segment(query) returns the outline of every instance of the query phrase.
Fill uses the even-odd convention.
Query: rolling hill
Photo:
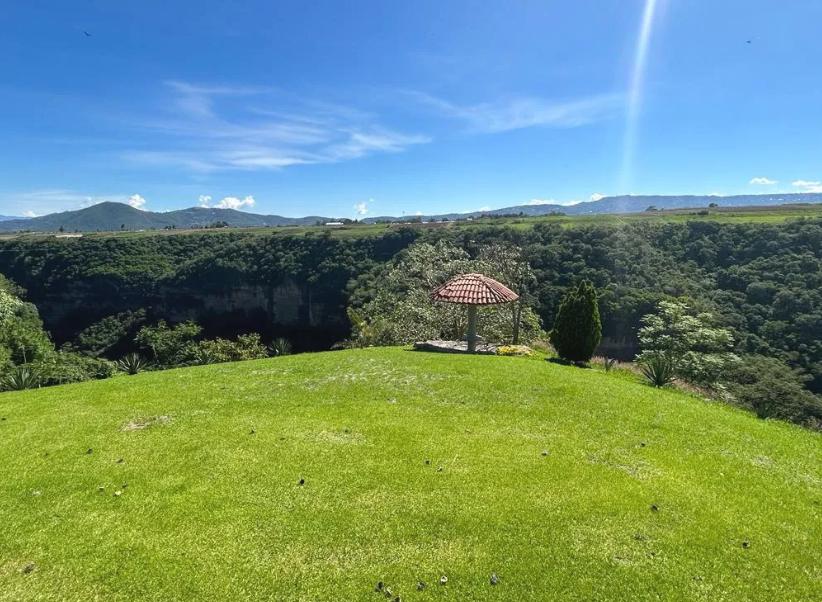
[[[777,195],[749,195],[727,196],[701,195],[632,195],[607,197],[594,201],[582,202],[571,205],[547,203],[520,205],[467,213],[452,213],[418,216],[423,220],[460,219],[470,217],[515,215],[538,216],[560,213],[573,216],[582,215],[632,213],[643,212],[651,206],[660,210],[671,209],[703,208],[715,203],[722,207],[754,207],[822,203],[822,193],[793,193]],[[396,217],[383,216],[367,218],[363,221],[372,223],[405,219]]]
[[[0,232],[30,231],[35,232],[75,231],[82,232],[176,228],[184,229],[208,226],[217,222],[224,222],[234,227],[309,226],[330,221],[335,218],[316,216],[293,218],[274,215],[261,215],[238,210],[196,207],[166,212],[141,211],[123,203],[104,202],[83,209],[58,213],[32,218],[0,218]],[[538,216],[560,213],[573,216],[578,215],[633,213],[642,212],[651,206],[661,209],[702,208],[716,202],[721,207],[757,207],[822,203],[822,193],[796,193],[780,195],[702,196],[627,196],[605,197],[596,201],[584,202],[573,205],[545,204],[519,205],[484,211],[415,216],[425,221],[446,219],[450,220],[491,216],[519,215]],[[382,216],[363,218],[361,222],[374,223],[408,220],[408,216],[401,217]]]
[[[123,376],[104,381],[0,394],[0,600],[395,600],[640,600],[818,600],[822,575],[822,436],[787,424],[762,421],[741,411],[674,391],[651,389],[626,373],[566,367],[531,358],[438,355],[386,348],[319,353]]]
[[[204,227],[217,222],[225,222],[234,227],[253,227],[295,225],[312,225],[319,221],[328,221],[328,218],[313,216],[298,218],[290,218],[273,215],[260,215],[229,209],[195,207],[167,212],[142,211],[123,203],[103,202],[83,209],[58,213],[32,218],[0,221],[0,231],[31,231],[52,232],[62,229],[67,232],[112,231],[123,229],[131,230]]]

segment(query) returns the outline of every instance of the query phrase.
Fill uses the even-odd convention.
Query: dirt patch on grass
[[[172,416],[163,415],[161,416],[157,416],[145,418],[136,418],[129,421],[122,425],[121,430],[125,432],[144,430],[156,425],[169,424],[172,420]]]

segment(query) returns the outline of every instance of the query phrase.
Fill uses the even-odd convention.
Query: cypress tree
[[[576,288],[571,290],[566,294],[561,303],[550,336],[551,343],[563,359],[574,362],[587,362],[592,356],[601,339],[601,323],[596,292],[592,284],[586,280],[582,280]]]

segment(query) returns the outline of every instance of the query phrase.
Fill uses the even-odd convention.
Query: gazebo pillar
[[[477,323],[477,319],[478,307],[475,305],[469,305],[467,308],[468,317],[467,336],[467,351],[470,353],[474,353],[476,349]]]

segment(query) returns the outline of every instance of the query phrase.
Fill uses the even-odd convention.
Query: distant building
[[[328,227],[340,227],[346,225],[342,222],[338,221],[334,221],[330,222],[326,222],[324,225]]]

